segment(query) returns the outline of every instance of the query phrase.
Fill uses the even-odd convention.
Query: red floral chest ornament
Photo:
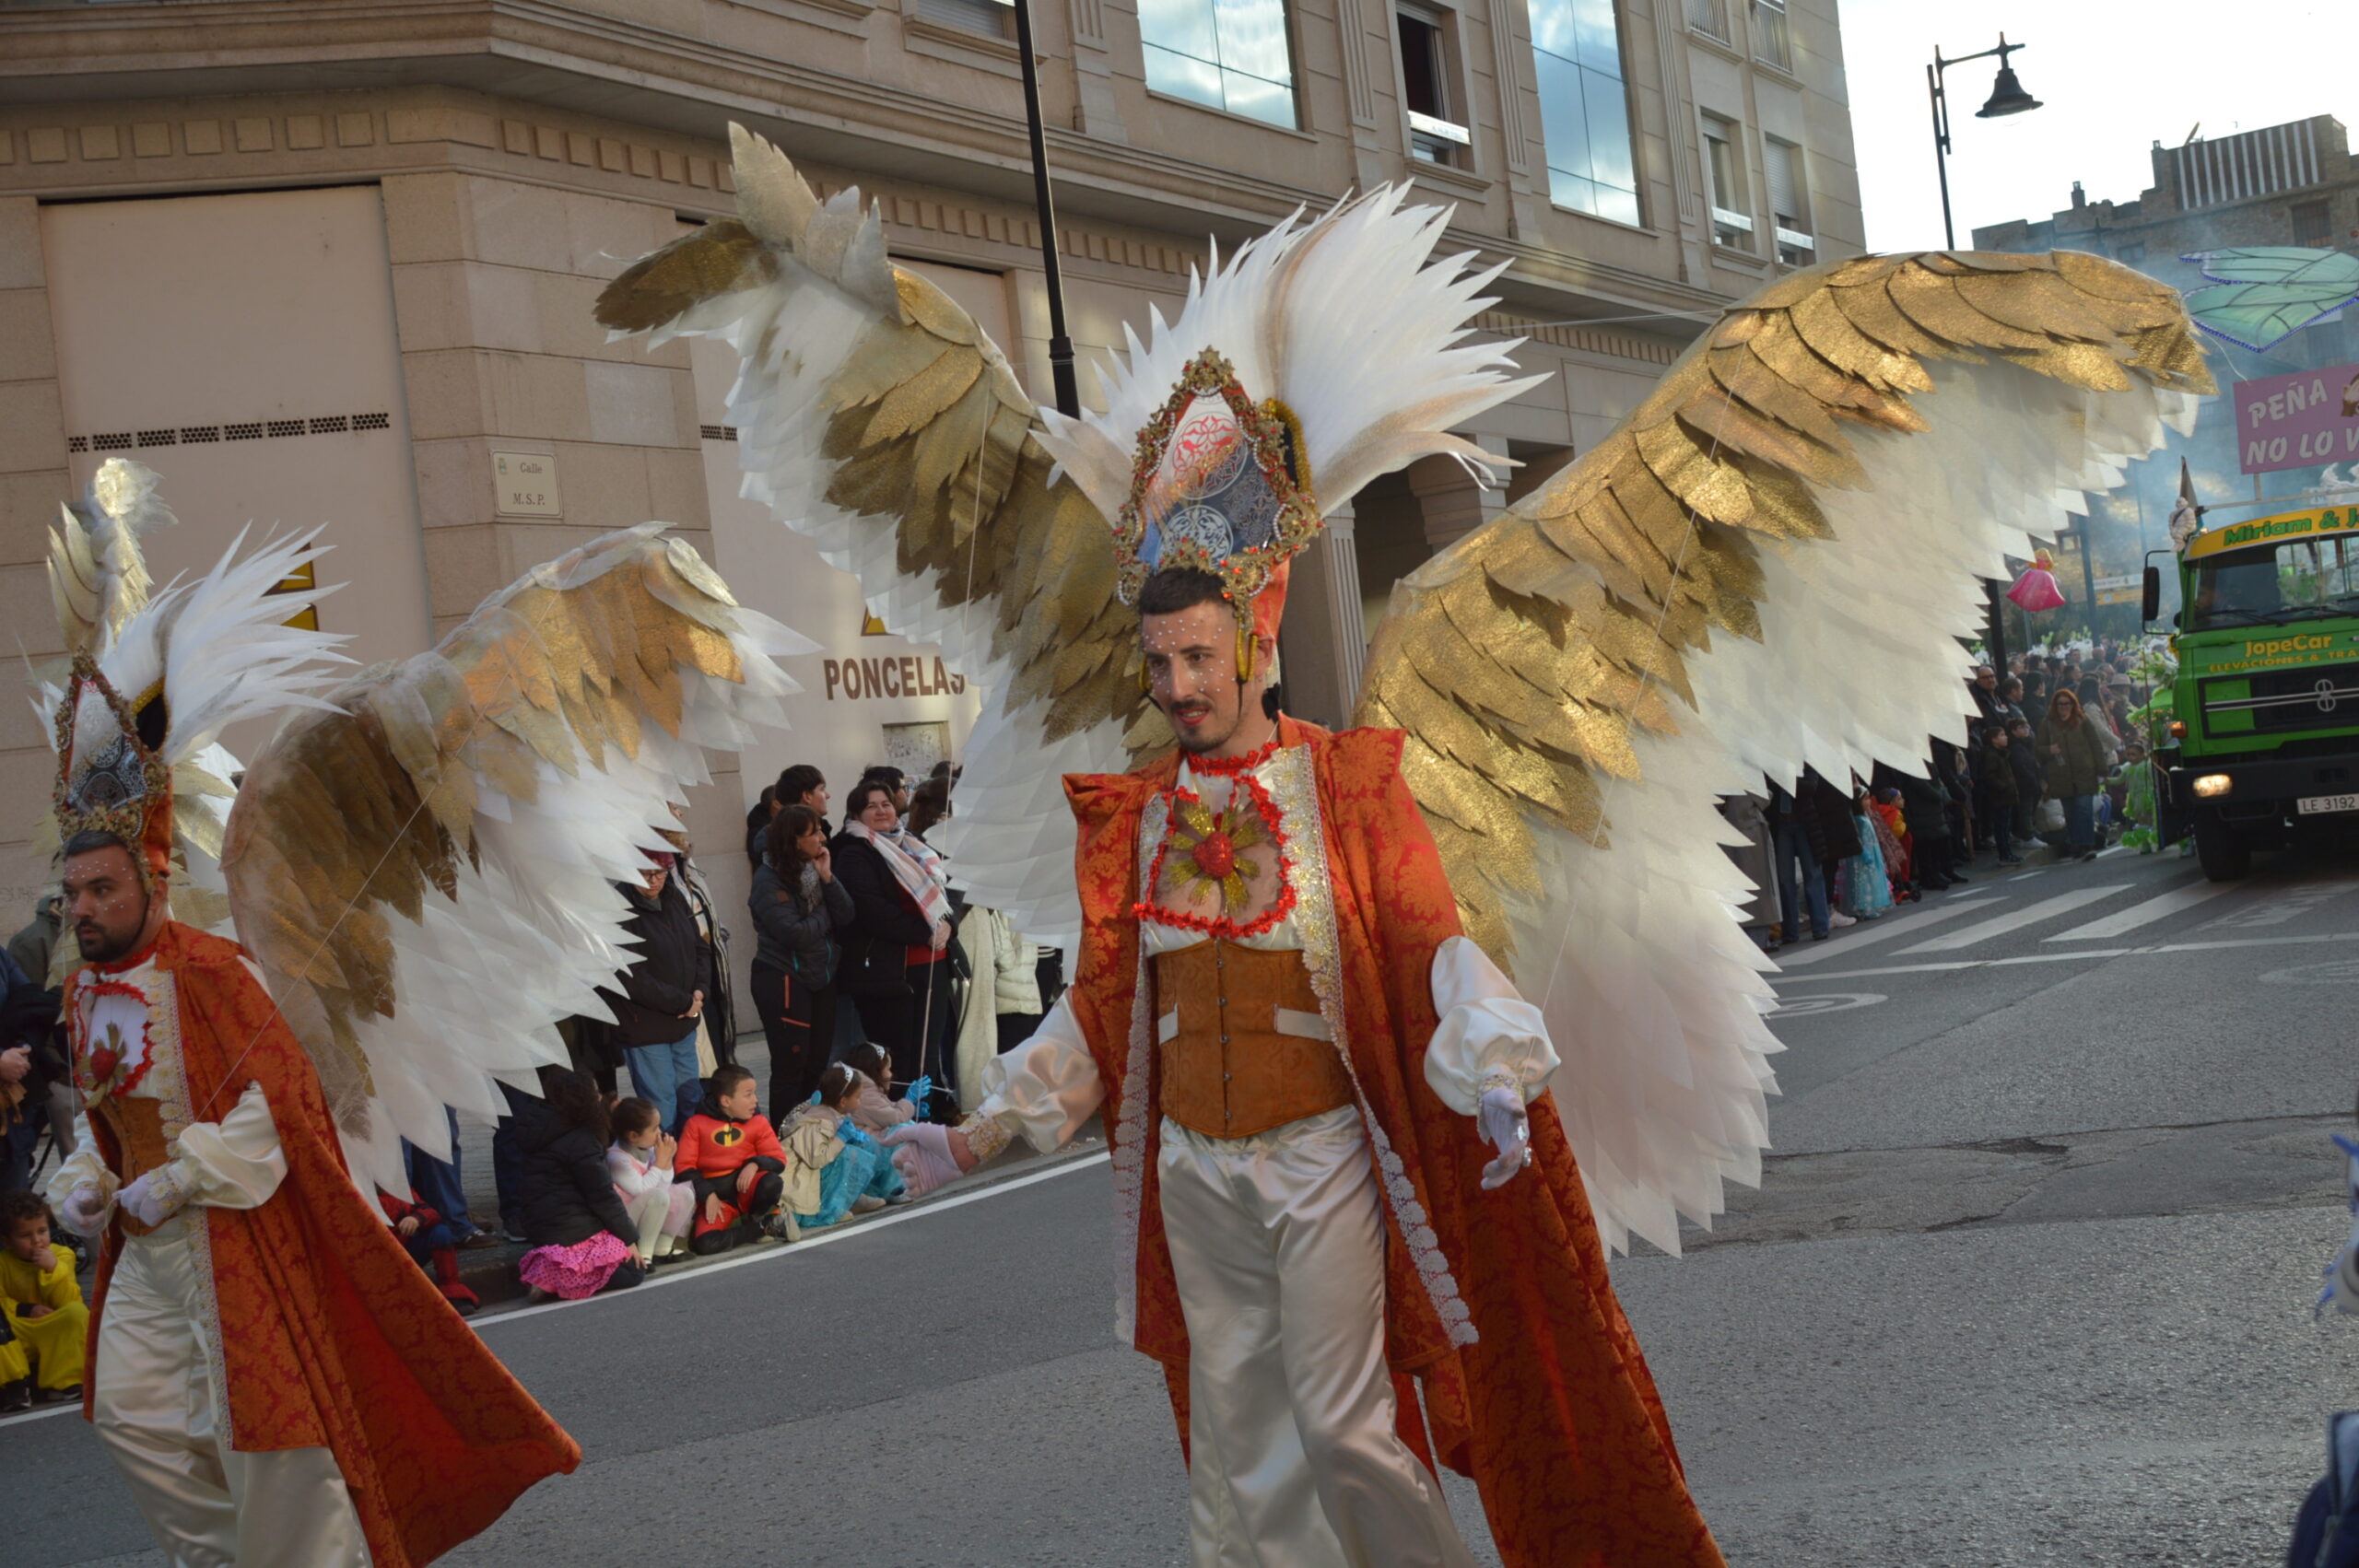
[[[86,1098],[130,1093],[145,1079],[153,1062],[152,1040],[148,1036],[146,1010],[149,1002],[146,993],[135,986],[86,973],[80,982],[81,996],[76,1000],[82,1013],[82,1039],[76,1062],[77,1082]],[[105,998],[121,999],[130,1006],[102,1009],[109,1015],[96,1018]],[[136,1038],[127,1036],[123,1028],[127,1021],[136,1032]]]
[[[1168,826],[1145,880],[1145,897],[1133,907],[1141,919],[1235,940],[1259,935],[1274,928],[1290,914],[1296,903],[1285,834],[1278,825],[1280,815],[1266,790],[1250,772],[1233,773],[1230,804],[1216,813],[1191,790],[1178,786],[1166,796]],[[1274,894],[1268,907],[1249,918],[1257,887]],[[1174,908],[1156,901],[1168,887],[1175,901],[1198,907]]]

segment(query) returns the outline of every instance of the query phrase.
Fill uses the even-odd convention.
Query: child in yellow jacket
[[[15,1342],[0,1346],[0,1384],[29,1383],[31,1400],[44,1403],[78,1397],[83,1377],[88,1314],[76,1274],[76,1256],[69,1248],[53,1244],[51,1215],[40,1197],[28,1191],[0,1192],[0,1311]]]

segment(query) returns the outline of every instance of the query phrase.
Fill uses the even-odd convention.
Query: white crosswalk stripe
[[[2129,884],[2110,884],[2080,888],[1897,950],[1904,954],[1951,951],[1967,947],[2054,918],[2124,890]]]
[[[1995,907],[2004,898],[1985,895],[1969,900],[1953,903],[1917,913],[1885,915],[1877,922],[1855,927],[1828,943],[1813,945],[1809,950],[1789,955],[1790,949],[1776,955],[1781,969],[1808,965],[1849,953],[1860,947],[1914,934],[1961,915]]]
[[[2235,883],[2201,881],[2175,887],[2120,911],[2043,939],[2049,942],[2107,940],[2116,938],[2164,918],[2191,908],[2233,889]]]

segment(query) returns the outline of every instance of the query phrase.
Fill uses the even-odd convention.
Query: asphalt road
[[[1616,1264],[1616,1281],[1665,1394],[1693,1484],[1733,1564],[1796,1568],[1823,1564],[2257,1563],[2279,1560],[2291,1511],[2320,1464],[2325,1413],[2359,1401],[2359,1325],[2309,1320],[2318,1273],[2349,1227],[2328,1129],[2348,1129],[2356,1072],[2343,1030],[2359,1002],[2359,856],[2324,851],[2267,861],[2249,882],[2214,890],[2186,860],[2114,855],[1971,885],[1800,950],[1779,981],[1780,1082],[1764,1183],[1678,1260],[1649,1253]],[[619,1297],[479,1318],[482,1334],[585,1445],[583,1469],[539,1488],[449,1563],[628,1565],[655,1559],[826,1564],[1180,1564],[1185,1486],[1156,1374],[1111,1340],[1108,1171],[1087,1157],[729,1267],[686,1272]],[[8,1480],[0,1564],[159,1563],[88,1430],[70,1416],[0,1422],[0,1473]],[[1479,1506],[1461,1485],[1452,1505],[1479,1538]]]

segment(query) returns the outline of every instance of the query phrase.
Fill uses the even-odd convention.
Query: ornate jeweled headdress
[[[1106,408],[1074,420],[1043,410],[1040,438],[1065,474],[1111,520],[1121,600],[1134,603],[1148,575],[1166,567],[1194,567],[1217,575],[1240,623],[1240,664],[1250,669],[1251,638],[1276,635],[1292,558],[1314,540],[1325,514],[1378,476],[1431,454],[1450,455],[1488,476],[1505,462],[1450,428],[1534,383],[1511,377],[1510,343],[1469,338],[1468,320],[1489,302],[1480,295],[1498,270],[1473,268],[1471,256],[1433,259],[1449,217],[1444,209],[1404,207],[1405,190],[1387,186],[1306,221],[1299,215],[1245,245],[1194,283],[1176,320],[1155,317],[1147,342],[1132,336],[1122,360],[1101,369]]]
[[[144,883],[169,872],[173,841],[171,768],[159,752],[169,730],[169,714],[160,680],[133,702],[124,701],[88,650],[76,653],[64,697],[53,713],[58,771],[53,802],[62,840],[90,830],[110,833],[133,848]]]

